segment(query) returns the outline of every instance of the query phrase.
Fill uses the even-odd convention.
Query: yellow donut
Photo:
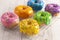
[[[23,20],[19,23],[20,27],[20,32],[21,32],[28,35],[33,35],[38,33],[39,31],[39,25],[36,20],[32,19],[28,18],[30,19],[25,19]]]

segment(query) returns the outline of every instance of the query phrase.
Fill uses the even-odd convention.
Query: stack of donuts
[[[15,7],[14,12],[4,12],[4,13],[1,17],[1,21],[5,28],[11,29],[17,26],[18,25],[20,29],[20,32],[25,34],[28,35],[34,35],[38,34],[40,29],[41,25],[44,26],[45,25],[49,25],[51,21],[52,17],[57,16],[58,16],[58,15],[60,12],[60,6],[57,4],[47,4],[44,10],[46,11],[41,11],[44,6],[44,2],[41,0],[30,0],[27,2],[27,6],[25,5],[17,5],[19,6]]]

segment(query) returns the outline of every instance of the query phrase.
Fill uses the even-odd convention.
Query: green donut
[[[42,24],[43,23],[47,25],[49,24],[52,18],[52,15],[48,12],[38,11],[36,14],[35,12],[34,19],[37,20],[39,24]]]

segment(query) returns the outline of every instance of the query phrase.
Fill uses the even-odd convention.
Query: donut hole
[[[28,21],[28,25],[31,25],[31,21]]]
[[[38,3],[38,1],[35,1],[35,3]]]
[[[57,7],[57,5],[52,6],[55,7]]]
[[[23,11],[24,10],[27,8],[23,7]]]
[[[13,16],[13,14],[11,13],[7,13],[8,17],[12,18]]]
[[[11,18],[14,16],[10,15],[8,16]]]
[[[46,16],[43,14],[41,14],[41,16]]]

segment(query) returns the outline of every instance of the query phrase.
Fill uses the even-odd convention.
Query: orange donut
[[[31,7],[22,5],[18,6],[17,6],[14,11],[20,18],[28,18],[32,16],[33,15],[33,11]]]

